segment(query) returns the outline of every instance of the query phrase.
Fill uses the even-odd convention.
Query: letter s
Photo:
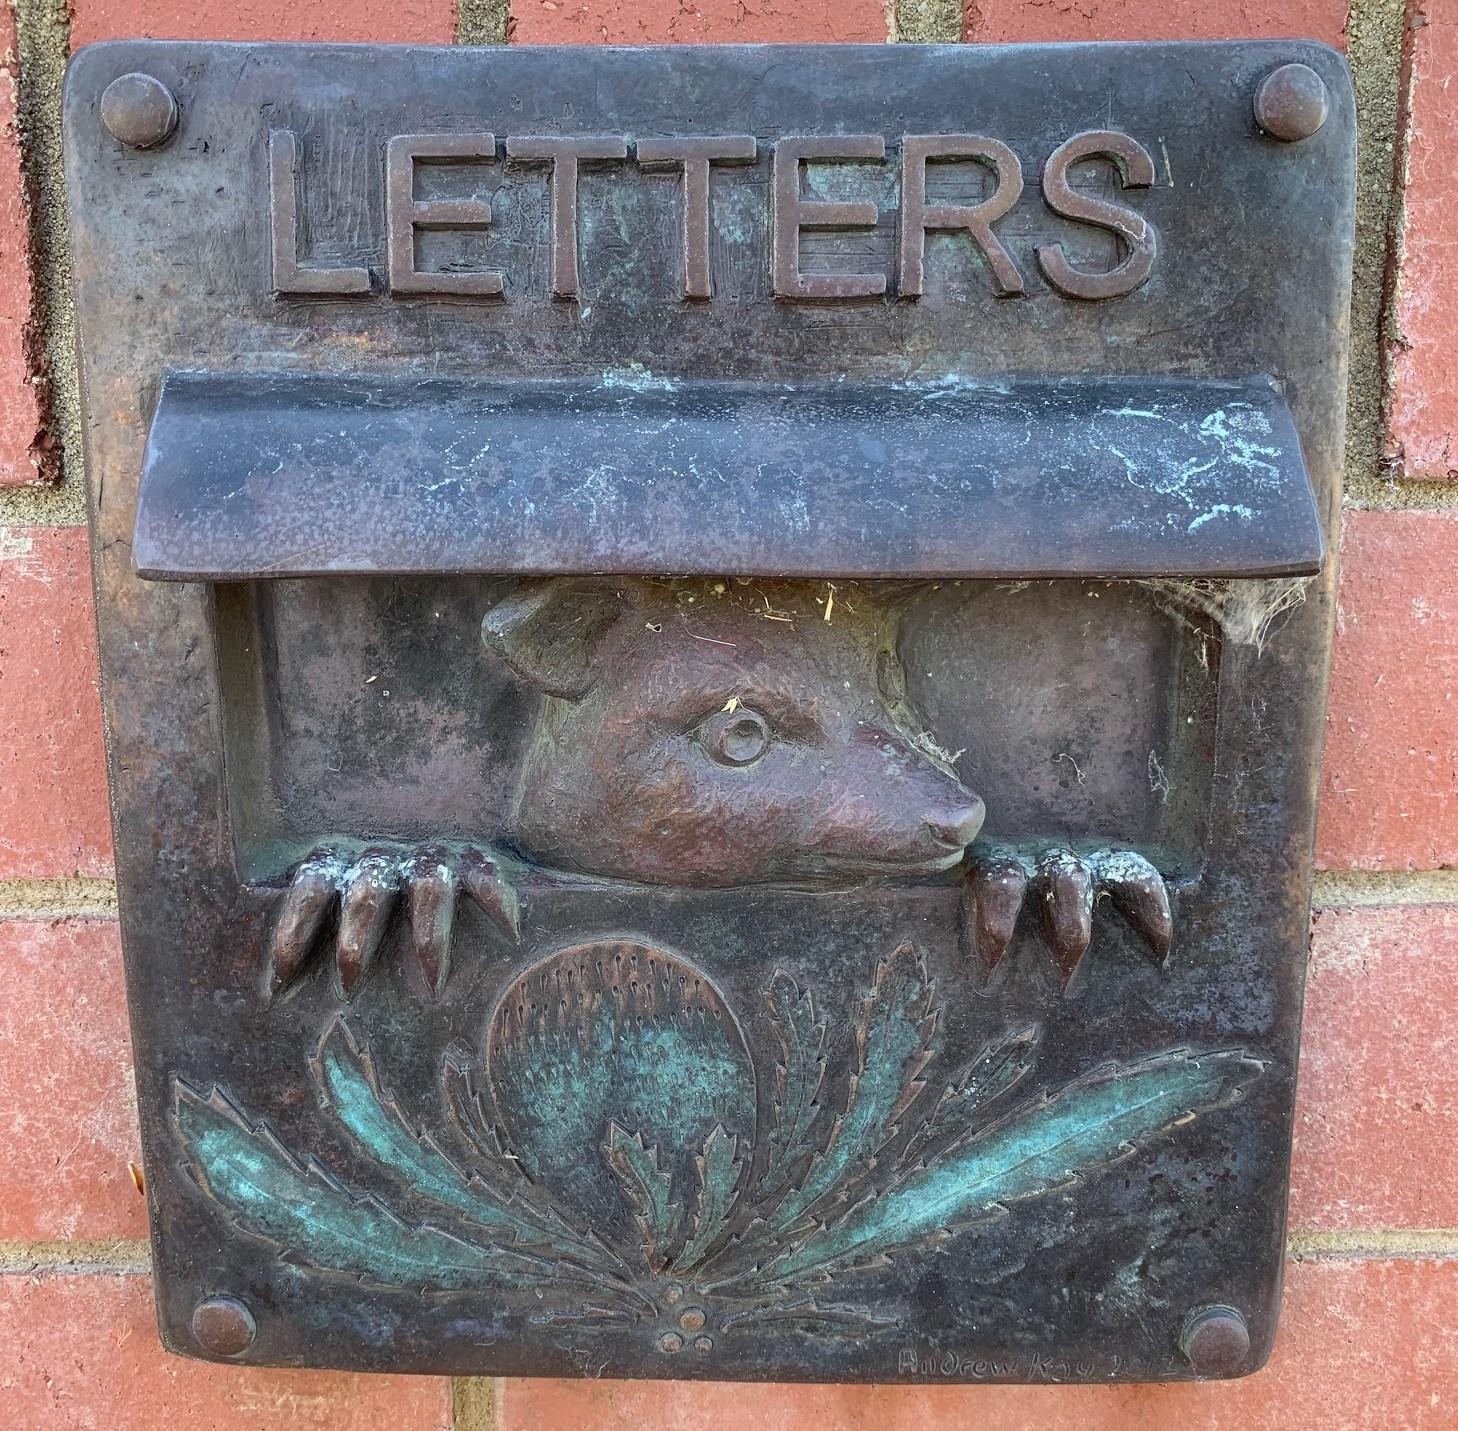
[[[1151,156],[1137,141],[1120,132],[1091,130],[1073,136],[1050,155],[1042,175],[1043,196],[1049,208],[1061,216],[1115,233],[1126,253],[1120,264],[1102,273],[1076,269],[1066,260],[1061,243],[1040,246],[1036,252],[1040,267],[1052,286],[1069,296],[1091,300],[1119,297],[1133,291],[1150,276],[1158,248],[1155,230],[1142,215],[1128,206],[1075,191],[1068,182],[1068,171],[1074,163],[1091,158],[1104,158],[1114,162],[1123,187],[1149,187],[1156,176]]]

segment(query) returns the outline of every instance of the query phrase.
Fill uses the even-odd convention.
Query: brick
[[[1064,1426],[1086,1431],[1270,1431],[1325,1427],[1349,1431],[1451,1431],[1458,1422],[1458,1331],[1451,1312],[1458,1294],[1458,1261],[1318,1260],[1290,1265],[1282,1326],[1275,1355],[1266,1371],[1237,1382],[1133,1387],[857,1387],[617,1382],[510,1381],[505,1385],[497,1420],[498,1431],[616,1431],[622,1427],[651,1427],[658,1431],[821,1431],[966,1431],[1049,1431]]]
[[[41,477],[32,458],[32,447],[39,435],[41,418],[25,346],[27,326],[32,318],[32,295],[28,257],[28,207],[25,200],[16,112],[16,36],[12,9],[7,5],[0,9],[0,487],[35,482]]]
[[[204,1431],[268,1431],[325,1428],[329,1431],[376,1431],[397,1427],[415,1431],[450,1431],[450,1382],[440,1378],[271,1370],[202,1363],[164,1353],[157,1339],[149,1281],[144,1275],[97,1272],[88,1275],[0,1276],[0,1401],[6,1425],[17,1428],[84,1428],[88,1431],[151,1431],[174,1424]]]
[[[146,1236],[145,1205],[128,1172],[128,1162],[141,1163],[120,950],[115,920],[85,919],[46,921],[0,920],[0,976],[6,992],[0,1003],[0,1131],[6,1151],[6,1192],[0,1203],[0,1240],[64,1240]]]
[[[1379,870],[1427,869],[1458,865],[1458,629],[1458,511],[1362,512],[1347,512],[1342,538],[1339,600],[1317,849],[1321,866]]]
[[[1451,1013],[1458,1005],[1458,906],[1326,910],[1315,919],[1306,994],[1292,1179],[1291,1222],[1296,1228],[1458,1228],[1458,1030]]]
[[[1451,81],[1458,68],[1458,13],[1452,5],[1430,0],[1415,7],[1410,31],[1411,59],[1410,124],[1404,204],[1402,256],[1397,278],[1395,313],[1398,338],[1392,353],[1388,448],[1402,474],[1410,478],[1458,480],[1458,349],[1452,338],[1458,319],[1458,192],[1453,183],[1453,155],[1458,146],[1458,92]]]
[[[1276,6],[1265,0],[1087,0],[967,0],[965,37],[980,42],[1011,43],[1065,41],[1257,38],[1310,38],[1343,48],[1349,0],[1287,0]]]
[[[123,38],[196,39],[278,41],[450,43],[454,39],[455,0],[354,0],[350,3],[300,4],[284,0],[237,0],[231,4],[213,6],[180,0],[73,0],[71,34],[73,49],[98,40]]]
[[[0,879],[25,877],[104,876],[111,872],[111,847],[96,667],[97,663],[86,532],[79,528],[0,528]]]
[[[664,4],[654,0],[511,0],[512,39],[518,43],[594,43],[629,44],[704,42],[852,42],[885,43],[888,38],[887,5],[881,0],[770,0],[748,7],[740,0],[704,0],[691,4]]]

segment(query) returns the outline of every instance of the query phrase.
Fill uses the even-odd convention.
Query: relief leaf
[[[269,1242],[291,1258],[386,1285],[464,1289],[485,1285],[530,1286],[552,1272],[549,1264],[513,1249],[470,1244],[431,1224],[408,1224],[375,1198],[355,1194],[314,1161],[302,1162],[289,1152],[264,1123],[254,1123],[216,1088],[208,1098],[179,1080],[174,1080],[175,1118],[191,1172],[199,1187],[218,1201],[241,1228]]]
[[[676,1269],[691,1270],[703,1257],[725,1226],[732,1203],[734,1191],[744,1166],[738,1138],[727,1133],[721,1125],[716,1125],[705,1142],[703,1153],[695,1159],[700,1185],[698,1208],[693,1229],[687,1244],[675,1262]]]
[[[821,1105],[816,1101],[825,1072],[825,1022],[817,1019],[809,990],[801,991],[787,974],[777,970],[763,992],[781,1054],[776,1067],[775,1125],[769,1139],[769,1158],[759,1186],[766,1197],[780,1189],[811,1150],[809,1132]]]
[[[401,1177],[414,1191],[517,1243],[588,1261],[599,1261],[591,1248],[548,1217],[537,1214],[516,1198],[500,1194],[478,1177],[465,1174],[429,1136],[411,1125],[393,1098],[384,1093],[368,1051],[359,1044],[343,1020],[333,1022],[310,1064],[317,1082],[338,1119],[371,1158]]]
[[[645,1259],[650,1270],[660,1271],[667,1261],[665,1248],[672,1237],[680,1210],[671,1202],[671,1175],[659,1168],[657,1149],[646,1147],[641,1134],[631,1135],[613,1121],[604,1148],[610,1166],[623,1185],[642,1233]]]
[[[823,1305],[810,1301],[799,1301],[794,1303],[747,1309],[724,1318],[721,1325],[726,1332],[739,1329],[793,1331],[812,1336],[839,1337],[849,1334],[872,1332],[899,1324],[895,1318],[876,1315],[864,1308],[833,1304]]]
[[[1015,1110],[1002,1122],[911,1175],[881,1196],[863,1201],[831,1230],[821,1229],[766,1270],[766,1280],[775,1284],[920,1242],[960,1225],[1001,1215],[1009,1202],[1046,1194],[1126,1156],[1154,1136],[1203,1112],[1236,1102],[1260,1074],[1264,1065],[1236,1052],[1195,1055],[1183,1050],[1134,1064],[1104,1068],[1030,1106]]]
[[[927,1120],[908,1143],[900,1161],[903,1166],[911,1167],[925,1148],[950,1134],[959,1134],[959,1140],[974,1130],[976,1116],[1018,1083],[1030,1069],[1040,1034],[1036,1027],[1028,1027],[992,1043],[963,1071],[954,1084],[945,1088]]]
[[[869,1165],[875,1154],[897,1132],[896,1122],[925,1087],[920,1075],[931,1053],[930,1044],[939,1010],[924,962],[910,943],[901,945],[878,966],[872,990],[864,1002],[857,1030],[857,1066],[850,1083],[845,1114],[838,1118],[824,1153],[811,1165],[800,1188],[791,1190],[769,1221],[775,1233],[786,1230],[831,1191],[847,1192],[843,1178]]]

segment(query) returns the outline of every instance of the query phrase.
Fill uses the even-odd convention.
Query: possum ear
[[[482,642],[524,680],[547,694],[575,698],[583,696],[595,682],[594,658],[598,643],[626,610],[628,594],[623,582],[614,587],[600,581],[554,578],[521,587],[486,611],[482,624]]]

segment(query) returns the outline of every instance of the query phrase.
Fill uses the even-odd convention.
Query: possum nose
[[[927,823],[928,829],[937,841],[951,848],[964,848],[972,843],[982,827],[985,815],[985,806],[981,799],[974,796],[968,803],[928,818]]]

